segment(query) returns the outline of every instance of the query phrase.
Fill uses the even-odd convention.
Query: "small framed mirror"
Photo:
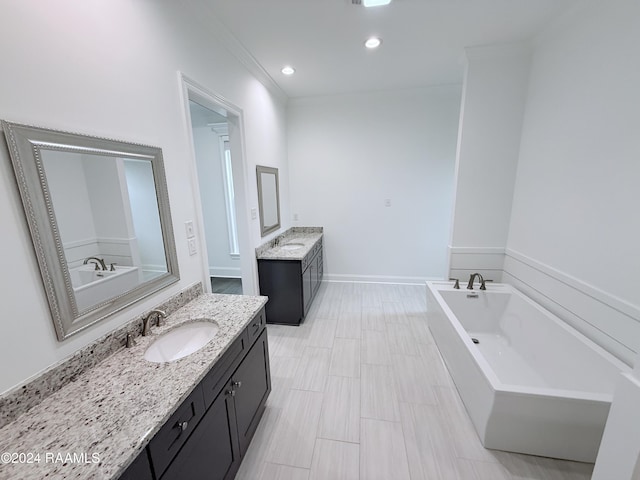
[[[257,177],[260,223],[262,237],[280,228],[279,184],[278,169],[276,168],[261,166],[256,166]]]
[[[179,273],[161,148],[41,128],[2,121],[2,124],[57,336],[59,340],[63,340],[147,296],[179,280]]]

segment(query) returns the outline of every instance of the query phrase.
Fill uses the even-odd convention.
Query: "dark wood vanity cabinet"
[[[145,450],[119,479],[192,480],[225,480],[234,478],[264,411],[266,400],[271,390],[267,335],[265,313],[264,309],[259,312],[211,370],[154,437]]]
[[[233,479],[241,461],[238,445],[238,437],[235,422],[233,399],[228,391],[222,391],[214,401],[193,433],[165,472],[159,478],[167,480]]]
[[[322,240],[319,240],[302,260],[290,260],[258,259],[258,265],[260,293],[269,297],[266,307],[266,315],[269,323],[298,325],[303,321],[307,314],[320,285],[323,275],[323,255]]]

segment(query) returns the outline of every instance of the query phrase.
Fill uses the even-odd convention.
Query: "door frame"
[[[190,99],[226,117],[229,129],[229,142],[231,153],[235,199],[236,222],[240,256],[243,295],[257,295],[259,291],[254,248],[251,241],[251,225],[249,212],[248,175],[244,137],[244,122],[242,109],[230,102],[222,96],[210,91],[181,72],[178,72],[179,83],[183,101],[185,126],[189,140],[191,180],[191,186],[196,215],[197,227],[197,239],[200,246],[202,278],[205,292],[211,292],[211,285],[209,273],[208,257],[204,227],[204,218],[198,178],[195,149],[189,104]]]

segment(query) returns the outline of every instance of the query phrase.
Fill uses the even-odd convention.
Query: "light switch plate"
[[[192,238],[188,240],[188,243],[189,255],[192,256],[197,254],[196,239],[194,238]]]
[[[391,207],[391,199],[385,199],[384,201],[385,207]]]
[[[195,237],[195,233],[193,221],[189,221],[185,222],[185,229],[187,238],[190,239]]]
[[[251,219],[255,220],[257,217],[257,210],[254,208],[252,208],[251,211]]]

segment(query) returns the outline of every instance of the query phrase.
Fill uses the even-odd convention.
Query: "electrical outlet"
[[[192,256],[197,254],[196,239],[194,238],[192,238],[188,240],[188,245],[189,255]]]
[[[391,207],[391,199],[385,199],[384,202],[385,207]]]
[[[299,217],[297,213],[294,213],[293,216],[293,221],[298,221],[299,219]]]
[[[189,221],[185,222],[185,229],[187,238],[190,239],[195,237],[195,233],[193,221]]]
[[[257,217],[257,210],[254,208],[252,208],[251,211],[251,219],[255,220]]]

